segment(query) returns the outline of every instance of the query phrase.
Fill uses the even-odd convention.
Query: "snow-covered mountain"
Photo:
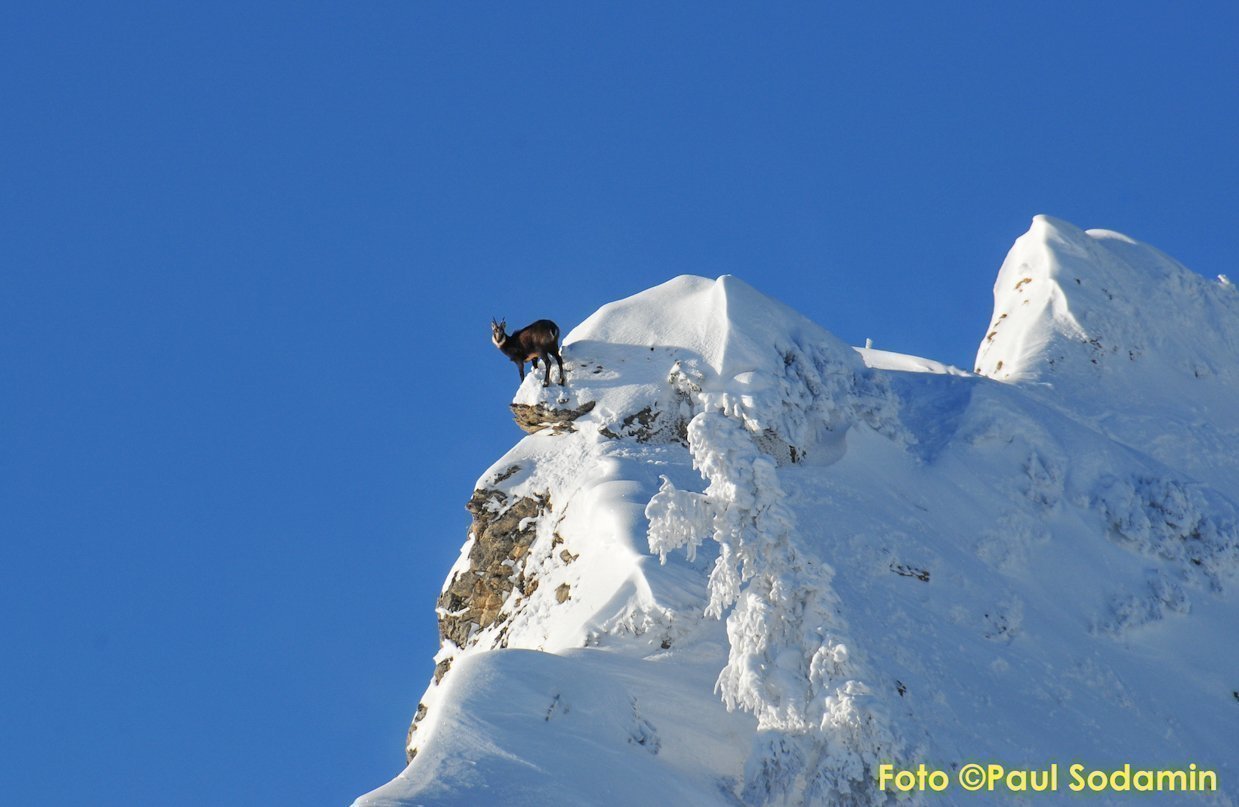
[[[469,505],[475,521],[438,604],[443,647],[409,736],[410,766],[357,805],[764,804],[988,803],[1014,797],[999,793],[900,794],[877,786],[880,764],[956,771],[973,762],[1032,769],[1083,762],[1089,769],[1197,767],[1216,771],[1218,788],[1192,801],[1234,805],[1239,799],[1239,291],[1224,278],[1205,280],[1156,250],[1120,235],[1038,216],[998,272],[994,314],[971,373],[922,358],[855,348],[736,278],[680,277],[599,310],[565,338],[569,386],[542,388],[539,372],[526,379],[512,406],[529,434],[481,475]],[[1094,803],[1126,803],[1131,793],[1086,795]],[[1066,772],[1052,803],[1070,798]],[[1151,793],[1140,801],[1159,804],[1175,795]]]

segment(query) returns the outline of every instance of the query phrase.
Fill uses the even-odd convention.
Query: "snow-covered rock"
[[[1013,768],[1084,762],[1093,767],[1198,765],[1219,772],[1218,805],[1239,800],[1239,649],[1232,639],[1239,616],[1239,373],[1239,294],[1126,237],[1039,217],[1011,251],[995,285],[995,313],[971,374],[927,359],[850,346],[734,277],[681,277],[601,309],[565,337],[569,386],[543,388],[534,372],[512,402],[530,433],[481,476],[469,505],[475,521],[438,604],[443,646],[409,738],[409,768],[356,804],[879,804],[898,800],[876,784],[879,764],[996,762]],[[932,796],[945,804],[968,798],[959,791]]]

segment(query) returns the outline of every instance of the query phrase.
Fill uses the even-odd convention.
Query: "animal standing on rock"
[[[540,358],[545,369],[544,387],[549,386],[551,374],[550,358],[553,357],[558,364],[561,386],[565,384],[565,373],[559,347],[559,328],[554,322],[545,319],[536,321],[525,327],[510,334],[506,334],[506,320],[496,321],[492,317],[492,341],[501,352],[518,365],[520,377],[523,383],[525,376],[524,362],[529,361],[536,370]]]

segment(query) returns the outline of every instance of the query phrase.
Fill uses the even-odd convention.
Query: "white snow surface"
[[[1081,230],[1065,221],[1037,215],[1029,232],[1015,242],[994,283],[995,311],[976,358],[976,371],[995,379],[1018,382],[1056,406],[1065,407],[1108,436],[1209,481],[1239,490],[1239,453],[1233,450],[1239,437],[1239,292],[1223,275],[1214,281],[1194,273],[1157,249],[1108,230]]]
[[[420,699],[426,713],[411,736],[415,759],[394,780],[357,800],[356,805],[599,804],[879,804],[898,800],[876,786],[881,762],[946,769],[973,762],[1032,768],[1081,762],[1092,768],[1197,766],[1218,772],[1219,790],[1208,794],[1138,794],[1140,803],[1239,803],[1239,579],[1239,294],[1126,237],[1038,216],[1012,249],[995,284],[995,312],[971,373],[927,359],[850,346],[738,279],[683,276],[601,309],[565,337],[568,387],[541,387],[541,369],[528,376],[515,401],[567,407],[596,403],[571,432],[527,435],[481,476],[477,486],[513,497],[541,493],[551,500],[524,563],[540,580],[528,597],[513,589],[500,622],[440,651],[452,668]],[[907,803],[1131,802],[1133,794],[974,795],[955,790],[898,798]],[[451,575],[468,570],[471,537]]]

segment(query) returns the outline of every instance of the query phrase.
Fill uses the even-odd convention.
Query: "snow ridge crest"
[[[1176,375],[1235,375],[1228,359],[1239,353],[1239,294],[1224,274],[1213,282],[1193,272],[1160,250],[1110,230],[1083,230],[1063,220],[1039,214],[1010,250],[994,284],[994,309],[991,324],[977,351],[976,372],[1003,381],[1039,380],[1067,384],[1070,388],[1094,386],[1101,377],[1145,376],[1147,381],[1164,380],[1167,369]]]

